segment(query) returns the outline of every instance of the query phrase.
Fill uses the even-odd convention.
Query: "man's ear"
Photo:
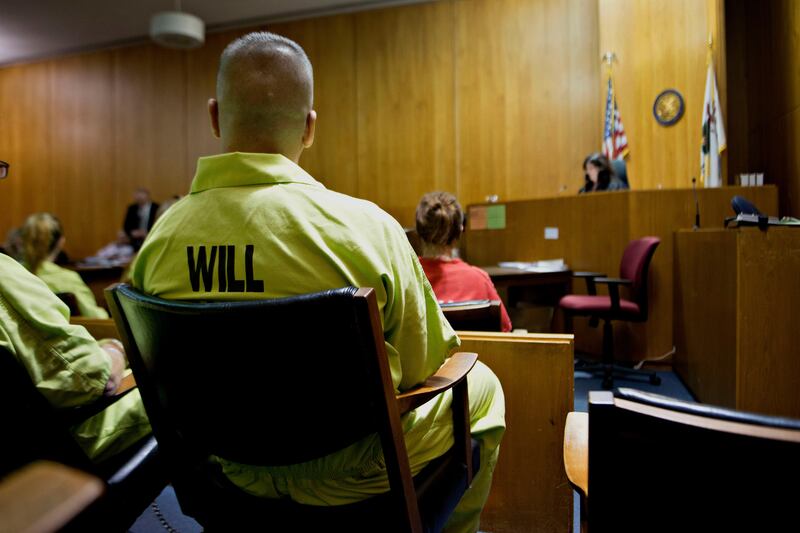
[[[306,124],[302,141],[305,148],[308,148],[312,146],[314,139],[315,132],[315,128],[317,116],[316,111],[312,109],[308,114],[306,118]]]
[[[220,138],[219,117],[219,112],[218,103],[215,98],[210,98],[208,101],[208,109],[210,117],[212,132],[216,138]]]

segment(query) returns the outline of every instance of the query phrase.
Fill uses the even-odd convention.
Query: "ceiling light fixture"
[[[192,49],[203,45],[205,38],[205,22],[197,16],[181,11],[181,0],[175,0],[175,11],[161,12],[152,16],[150,23],[150,37],[157,43],[168,48],[185,49]]]

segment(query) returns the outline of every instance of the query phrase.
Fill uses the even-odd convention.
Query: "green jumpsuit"
[[[108,314],[105,309],[97,305],[94,295],[77,272],[63,268],[49,261],[43,261],[37,269],[36,275],[55,293],[71,293],[75,296],[80,312],[81,316],[89,318],[108,318]]]
[[[459,341],[443,316],[419,262],[397,221],[373,204],[328,190],[289,159],[275,154],[232,153],[200,158],[190,194],[178,202],[157,222],[140,251],[132,270],[132,284],[148,293],[168,299],[193,300],[234,300],[285,297],[347,286],[372,287],[376,292],[393,381],[397,390],[406,390],[420,383],[437,370]],[[247,492],[266,497],[289,496],[299,502],[316,505],[349,504],[389,489],[379,438],[374,435],[326,457],[306,463],[284,467],[254,467],[219,459],[227,476]],[[482,441],[482,469],[451,519],[449,530],[476,531],[480,512],[487,496],[500,440],[505,429],[503,391],[495,375],[480,362],[468,376],[472,434]],[[453,445],[450,392],[404,416],[403,425],[413,473]]]
[[[67,308],[43,282],[10,257],[0,254],[0,345],[13,354],[24,367],[39,391],[55,407],[72,407],[92,402],[102,395],[111,371],[111,359],[83,327],[69,324]],[[150,433],[150,426],[142,405],[138,390],[134,390],[101,412],[71,429],[77,442],[92,460],[101,461],[124,449]]]

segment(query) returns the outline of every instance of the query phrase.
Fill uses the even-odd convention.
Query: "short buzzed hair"
[[[309,87],[313,102],[313,67],[303,48],[293,40],[280,35],[269,32],[252,32],[233,41],[226,47],[221,56],[217,77],[217,91],[220,92],[220,84],[223,72],[231,58],[241,53],[246,53],[254,49],[269,49],[289,51],[295,54],[298,59],[305,70],[308,80],[312,82]]]
[[[311,63],[302,47],[290,39],[270,32],[254,32],[239,38],[229,44],[221,55],[217,78],[217,98],[219,102],[222,134],[225,135],[227,129],[235,135],[268,137],[277,142],[302,135],[306,117],[313,105],[313,71]]]

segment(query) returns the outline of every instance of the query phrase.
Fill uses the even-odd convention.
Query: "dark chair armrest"
[[[581,271],[577,272],[573,272],[573,277],[578,278],[584,278],[586,282],[587,291],[588,295],[596,296],[596,289],[595,282],[596,278],[602,278],[606,276],[606,273],[594,272]]]
[[[113,396],[102,396],[90,404],[64,409],[58,412],[58,416],[65,425],[69,427],[80,423],[99,413],[126,395],[137,386],[133,374],[130,374],[122,379],[118,388]]]
[[[611,301],[611,311],[615,313],[619,311],[620,307],[619,286],[622,285],[630,286],[633,282],[631,280],[620,278],[613,278],[601,277],[593,279],[595,282],[604,284],[608,286],[608,291]]]
[[[588,496],[588,434],[589,426],[588,413],[578,412],[570,412],[567,416],[564,437],[563,453],[565,470],[570,483],[585,496]]]
[[[448,358],[435,374],[431,376],[421,385],[413,389],[397,395],[398,408],[401,415],[414,409],[425,403],[437,395],[456,385],[464,379],[468,373],[474,366],[478,358],[477,353],[459,352]]]
[[[582,278],[590,277],[594,278],[599,277],[604,277],[605,273],[596,272],[582,271],[577,271],[572,273],[573,277]]]
[[[620,278],[599,277],[594,279],[595,282],[604,284],[613,285],[611,284],[620,285],[632,285],[632,280]]]

